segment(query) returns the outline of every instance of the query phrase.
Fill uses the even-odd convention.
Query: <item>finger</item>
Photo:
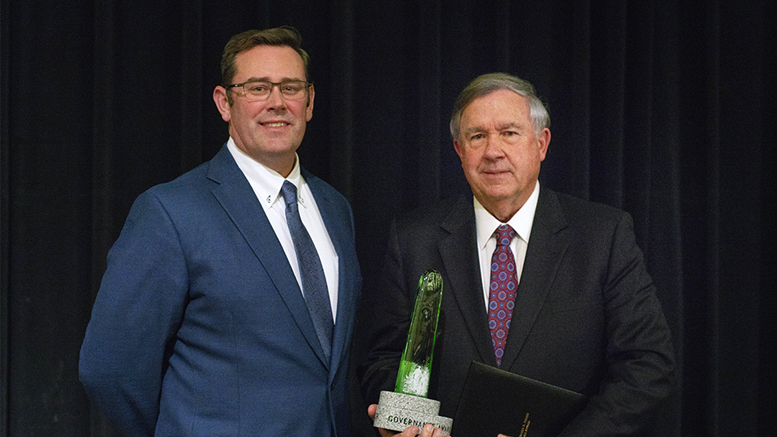
[[[397,437],[416,437],[420,431],[418,426],[413,425],[408,427],[401,433],[396,432],[379,428],[379,432],[382,437],[390,436]]]
[[[431,424],[426,424],[423,428],[420,434],[420,437],[433,437],[433,433],[435,429]]]
[[[377,404],[370,404],[367,411],[369,416],[373,421],[377,410]]]

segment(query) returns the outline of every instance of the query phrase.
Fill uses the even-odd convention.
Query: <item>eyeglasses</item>
[[[242,95],[249,101],[260,101],[267,100],[271,94],[274,86],[278,86],[283,98],[291,100],[298,100],[303,98],[307,95],[306,91],[311,84],[310,82],[299,80],[287,80],[282,82],[277,83],[266,81],[248,81],[243,83],[228,85],[227,89],[242,87],[243,91]]]

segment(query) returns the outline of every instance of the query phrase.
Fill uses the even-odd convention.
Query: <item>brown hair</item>
[[[306,81],[311,82],[309,74],[309,57],[305,50],[301,48],[301,36],[295,28],[288,26],[262,30],[249,30],[233,36],[226,44],[223,51],[221,62],[222,86],[226,87],[230,85],[236,73],[236,56],[240,53],[259,45],[282,46],[288,46],[295,50],[300,56],[303,62],[305,73]]]

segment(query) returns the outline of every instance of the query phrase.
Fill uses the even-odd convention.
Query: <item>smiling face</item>
[[[274,87],[267,100],[249,102],[242,94],[242,88],[238,87],[228,90],[218,85],[214,91],[213,98],[224,120],[229,123],[229,132],[237,147],[256,161],[274,170],[285,177],[289,174],[294,165],[295,153],[305,134],[306,124],[312,117],[314,97],[314,90],[311,84],[309,88],[309,97],[298,100],[286,100],[281,94],[279,87]],[[299,54],[289,46],[279,46],[259,45],[238,54],[235,59],[236,71],[232,83],[241,83],[251,80],[261,80],[278,83],[287,80],[306,80],[303,62]],[[232,93],[232,104],[230,105],[227,93]]]
[[[550,139],[550,129],[544,128],[536,135],[531,121],[528,102],[524,97],[512,91],[501,89],[475,99],[465,107],[462,113],[459,138],[454,141],[454,146],[461,160],[463,170],[474,195],[487,211],[504,223],[522,207],[534,190],[540,171],[540,164],[545,158]]]

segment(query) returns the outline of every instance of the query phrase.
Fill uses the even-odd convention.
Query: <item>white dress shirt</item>
[[[281,193],[283,181],[288,180],[297,187],[299,210],[302,222],[312,239],[321,261],[325,276],[334,320],[336,320],[337,309],[339,272],[337,255],[311,191],[300,172],[299,157],[297,156],[291,173],[285,178],[275,171],[257,162],[240,150],[231,137],[227,143],[228,149],[253,189],[284,251],[301,290],[302,288],[299,266],[293,242],[286,220],[285,210],[286,206]]]
[[[510,247],[514,256],[516,267],[515,277],[518,285],[520,282],[528,244],[538,200],[540,187],[538,181],[532,194],[523,206],[513,216],[507,223],[502,223],[487,211],[473,195],[474,203],[478,249],[482,283],[486,310],[488,310],[490,295],[491,261],[493,253],[496,248],[496,238],[494,234],[498,226],[502,224],[508,224],[516,231],[517,235],[511,242]]]

